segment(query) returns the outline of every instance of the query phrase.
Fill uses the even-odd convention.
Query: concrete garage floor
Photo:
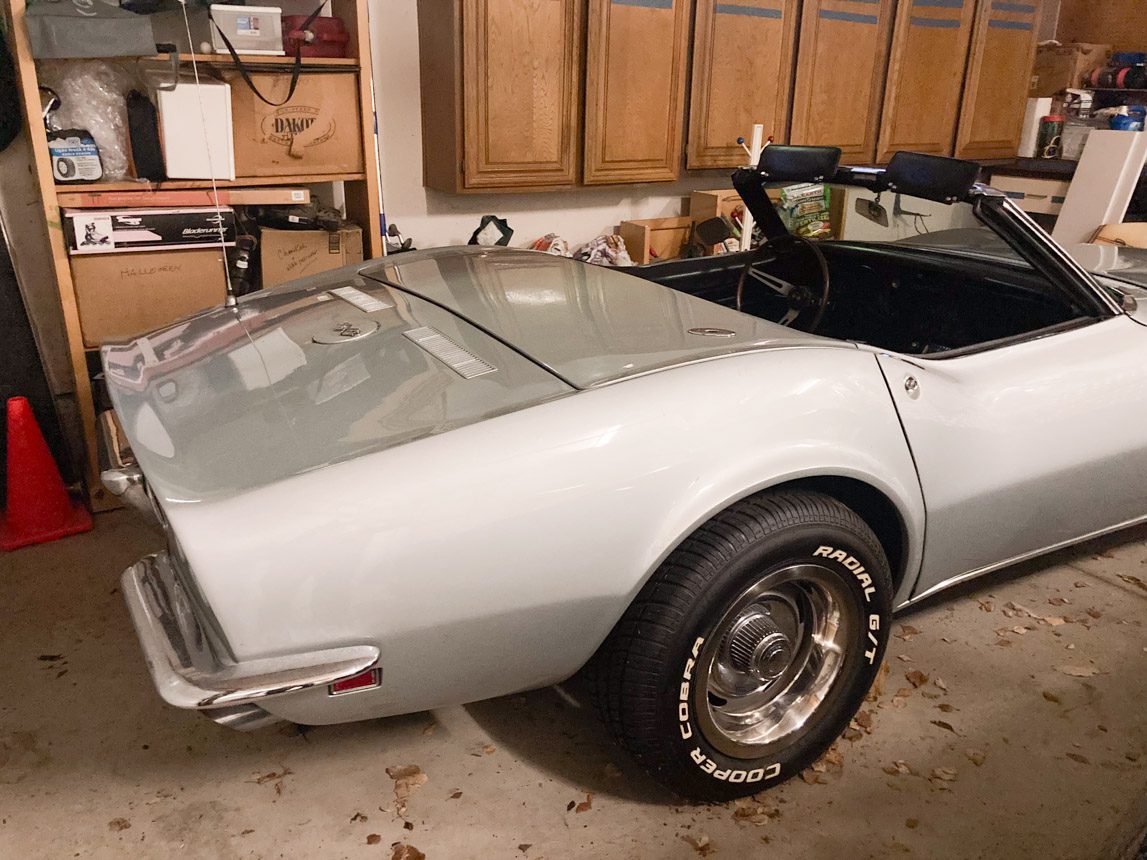
[[[688,858],[698,856],[1116,858],[1140,841],[1147,816],[1147,587],[1147,528],[1125,533],[988,579],[898,619],[882,692],[818,771],[741,805],[682,806],[639,774],[609,741],[590,709],[576,705],[578,683],[441,711],[344,726],[238,734],[164,705],[152,689],[116,585],[119,571],[159,542],[127,512],[99,516],[95,533],[0,557],[0,857],[170,857],[399,857],[458,858]],[[396,813],[396,783],[386,769],[416,764],[427,778],[406,778],[405,818]]]

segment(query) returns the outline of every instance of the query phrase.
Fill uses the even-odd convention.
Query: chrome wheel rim
[[[781,741],[790,743],[809,730],[812,718],[841,674],[846,658],[846,645],[858,630],[859,612],[846,584],[830,570],[815,564],[794,564],[770,571],[744,590],[732,603],[707,638],[699,660],[696,711],[704,738],[723,754],[738,758],[760,758]]]

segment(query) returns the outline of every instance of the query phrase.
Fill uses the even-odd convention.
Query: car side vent
[[[496,371],[496,367],[480,359],[432,327],[421,327],[403,332],[405,336],[427,352],[466,379],[470,379]]]

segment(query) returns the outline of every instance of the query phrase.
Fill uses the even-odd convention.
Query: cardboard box
[[[179,318],[222,302],[225,298],[226,284],[222,249],[216,247],[192,250],[163,250],[132,253],[87,255],[71,257],[71,265],[83,343],[89,347],[96,347],[106,340],[116,340],[132,337],[166,325]]]
[[[639,265],[678,257],[691,238],[693,221],[689,216],[627,221],[622,221],[619,227],[619,232],[634,263]]]
[[[1147,222],[1133,222],[1131,223],[1110,224],[1101,226],[1090,241],[1095,244],[1105,244],[1126,247],[1147,249]]]
[[[288,103],[277,107],[266,104],[256,96],[240,77],[231,80],[236,169],[242,177],[283,176],[304,176],[318,174],[363,172],[364,167],[356,73],[350,72],[305,72],[299,76],[297,89]],[[271,102],[283,99],[288,91],[290,75],[279,73],[258,73],[250,76],[257,87]]]
[[[364,259],[361,227],[349,225],[336,232],[313,230],[294,231],[265,228],[261,231],[260,252],[263,288],[268,288],[316,273],[359,262]]]
[[[201,207],[176,209],[101,210],[64,210],[65,234],[70,255],[145,251],[159,249],[170,250],[208,245],[233,245],[236,237],[236,225],[233,210]]]
[[[1085,43],[1077,42],[1059,46],[1050,45],[1038,47],[1033,71],[1029,96],[1035,98],[1053,96],[1066,89],[1081,86],[1083,76],[1093,69],[1104,65],[1112,49],[1110,44]]]
[[[1045,179],[1041,178],[994,173],[990,185],[1013,199],[1019,208],[1029,213],[1058,214],[1063,205],[1071,180]]]

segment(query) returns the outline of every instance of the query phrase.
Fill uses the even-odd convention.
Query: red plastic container
[[[302,57],[319,58],[342,58],[346,57],[349,38],[344,22],[338,17],[316,17],[304,31],[309,15],[284,15],[282,21],[284,50],[288,56],[295,56],[297,50]]]

